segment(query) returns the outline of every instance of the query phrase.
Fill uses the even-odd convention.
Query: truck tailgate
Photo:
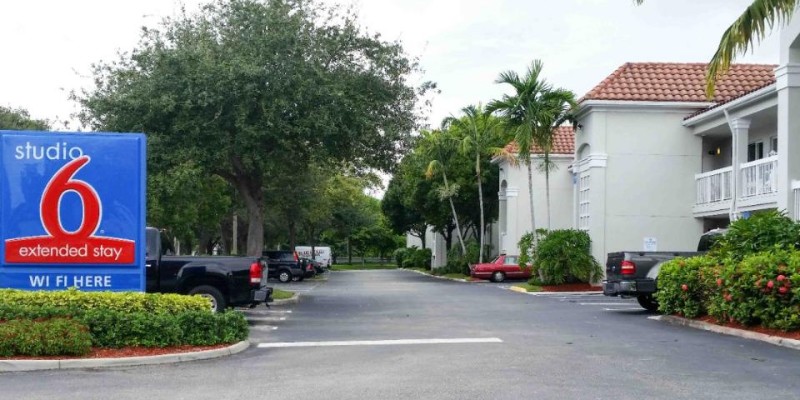
[[[606,280],[613,281],[620,280],[622,276],[621,273],[621,264],[625,257],[625,252],[616,252],[612,253],[608,253],[608,256],[606,266]]]

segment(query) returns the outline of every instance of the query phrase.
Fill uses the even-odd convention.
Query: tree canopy
[[[265,205],[272,200],[265,197],[265,189],[274,178],[305,170],[310,162],[345,163],[354,169],[390,169],[407,147],[410,133],[416,127],[419,116],[417,101],[429,86],[413,87],[406,78],[418,68],[413,60],[406,56],[400,42],[389,42],[362,32],[353,13],[312,1],[290,0],[220,0],[204,6],[195,14],[184,13],[166,20],[157,28],[145,28],[138,47],[113,62],[101,62],[94,67],[95,87],[77,96],[83,107],[82,122],[96,129],[118,131],[142,131],[148,134],[149,165],[169,168],[192,160],[208,174],[221,177],[233,187],[246,207],[248,220],[247,254],[259,255],[263,247]]]
[[[48,130],[50,127],[48,121],[43,120],[32,119],[27,110],[20,108],[15,109],[13,108],[0,106],[0,129],[11,130]]]

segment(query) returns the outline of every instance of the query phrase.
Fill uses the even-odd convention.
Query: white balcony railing
[[[742,188],[741,198],[745,198],[769,194],[777,193],[777,156],[773,156],[750,162],[741,164]]]
[[[713,203],[730,200],[732,196],[732,167],[727,167],[696,175],[696,179],[697,195],[696,204],[700,205]]]

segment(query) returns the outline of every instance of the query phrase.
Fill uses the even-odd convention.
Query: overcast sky
[[[544,62],[544,75],[552,84],[573,90],[580,97],[625,62],[661,61],[668,62],[706,62],[711,56],[723,31],[753,0],[650,0],[638,7],[630,0],[369,0],[345,1],[339,3],[355,5],[364,28],[388,38],[402,40],[409,55],[418,57],[425,74],[417,79],[435,81],[442,92],[434,97],[429,123],[435,126],[446,116],[457,113],[463,106],[498,98],[507,89],[493,82],[500,72],[511,69],[522,73],[534,58]],[[113,60],[117,51],[126,51],[136,47],[141,25],[155,26],[163,16],[173,15],[180,4],[172,0],[3,0],[0,9],[0,105],[26,108],[36,119],[65,120],[78,109],[68,98],[69,91],[92,83],[88,78],[91,64],[101,60]],[[739,60],[745,62],[778,63],[777,34],[773,34],[752,53]],[[201,1],[185,0],[188,8],[196,7]]]

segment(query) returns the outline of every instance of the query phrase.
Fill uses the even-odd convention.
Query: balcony
[[[755,209],[772,207],[777,199],[777,156],[773,156],[740,165],[741,192],[737,204],[738,209]],[[730,212],[733,189],[733,174],[732,167],[727,167],[695,175],[696,189],[696,203],[693,209],[695,217],[726,214]]]

